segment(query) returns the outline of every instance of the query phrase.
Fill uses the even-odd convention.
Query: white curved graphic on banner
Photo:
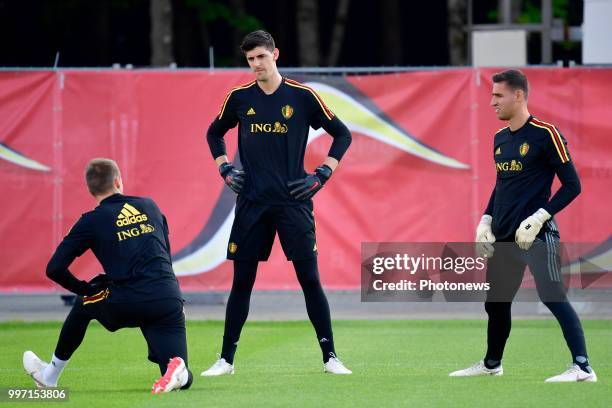
[[[307,85],[315,89],[332,111],[338,115],[351,131],[359,133],[406,152],[432,162],[448,167],[466,170],[469,166],[450,157],[446,156],[423,144],[407,133],[402,131],[372,112],[362,104],[347,94],[326,84],[318,83],[307,83]],[[321,129],[313,134],[312,128],[309,141],[325,133]]]
[[[209,241],[188,256],[180,260],[173,263],[173,267],[174,271],[177,276],[187,276],[207,272],[217,267],[226,260],[226,250],[234,218],[234,207],[221,226]]]
[[[338,115],[350,130],[374,139],[426,160],[445,166],[458,169],[467,169],[469,166],[426,146],[405,132],[403,132],[378,116],[356,100],[347,94],[326,84],[313,82],[305,84],[316,90],[332,111]],[[208,272],[215,268],[226,260],[226,250],[234,217],[234,210],[233,208],[221,226],[207,242],[190,254],[173,263],[174,271],[177,276],[185,276]],[[309,133],[308,144],[320,136],[326,133],[323,129],[315,130],[311,128]]]
[[[7,146],[3,143],[0,143],[0,159],[4,160],[19,166],[38,171],[48,172],[52,169],[44,165],[21,154]]]

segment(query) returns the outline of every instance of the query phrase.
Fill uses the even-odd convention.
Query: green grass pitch
[[[440,321],[408,321],[337,321],[334,325],[336,344],[339,356],[355,373],[351,376],[334,376],[322,373],[322,364],[314,333],[309,322],[246,322],[236,359],[236,375],[215,378],[200,377],[199,373],[213,363],[219,350],[223,327],[223,322],[188,322],[190,365],[196,379],[190,391],[150,396],[150,387],[159,374],[157,366],[146,361],[146,345],[138,329],[125,329],[110,334],[96,323],[92,323],[83,343],[64,371],[59,385],[70,390],[70,402],[48,403],[44,406],[112,407],[269,406],[353,406],[374,407],[401,406],[428,407],[609,407],[612,391],[612,320],[584,321],[591,361],[599,376],[599,383],[545,384],[543,379],[561,372],[570,360],[561,332],[556,323],[550,320],[515,321],[504,359],[505,376],[500,377],[448,378],[449,371],[462,368],[480,359],[484,351],[486,322],[470,320]],[[23,350],[30,349],[47,361],[52,352],[60,329],[60,322],[44,323],[0,323],[0,387],[32,387],[33,383],[23,370],[21,361]],[[1,402],[0,408],[11,405],[23,407],[33,404]]]

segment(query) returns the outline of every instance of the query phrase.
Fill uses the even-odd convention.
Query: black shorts
[[[276,233],[277,231],[284,252],[288,260],[301,260],[310,259],[317,256],[315,225],[312,200],[296,206],[275,206],[260,204],[238,195],[234,220],[227,250],[227,259],[233,260],[256,261],[266,261],[269,257]]]
[[[487,282],[491,285],[487,295],[487,302],[512,302],[521,285],[526,267],[527,265],[534,279],[539,299],[543,302],[567,302],[567,293],[566,278],[562,274],[561,261],[563,248],[560,243],[560,238],[557,230],[546,225],[538,235],[529,250],[522,250],[510,239],[498,241],[494,245],[495,250],[487,265]]]
[[[164,373],[169,360],[174,357],[181,357],[188,364],[185,322],[185,317],[183,309],[183,303],[182,299],[170,298],[145,302],[123,303],[111,303],[105,298],[93,301],[89,298],[78,297],[70,313],[75,314],[82,314],[92,319],[98,320],[107,330],[113,332],[122,328],[139,327],[148,344],[148,359],[160,366],[160,373]]]

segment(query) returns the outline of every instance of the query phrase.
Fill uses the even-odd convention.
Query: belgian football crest
[[[232,242],[230,242],[228,246],[228,249],[231,254],[235,253],[236,252],[238,248],[236,243]]]
[[[519,150],[519,154],[520,152],[521,157],[524,157],[527,153],[529,149],[529,144],[525,142],[526,143],[521,144]]]
[[[281,112],[285,119],[287,119],[291,118],[294,112],[294,110],[291,105],[286,105],[281,108]]]

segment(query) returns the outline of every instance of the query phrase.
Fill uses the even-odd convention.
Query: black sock
[[[586,348],[586,344],[583,330],[579,319],[573,308],[569,302],[544,302],[548,309],[553,313],[560,325],[565,339],[572,355],[573,363],[577,365],[584,371],[590,373],[590,368]]]
[[[255,281],[258,261],[234,261],[234,273],[232,286],[226,309],[225,325],[221,358],[224,358],[229,364],[233,364],[234,358],[241,332],[248,315],[250,303],[250,298],[253,286]]]
[[[320,282],[316,258],[305,260],[293,261],[298,279],[303,291],[306,304],[307,314],[315,330],[323,358],[324,363],[328,361],[331,357],[335,356],[335,352],[330,313],[328,302]]]
[[[229,338],[225,336],[223,338],[222,347],[221,358],[225,359],[226,363],[233,364],[234,357],[237,349],[238,341],[234,341],[233,338]]]
[[[501,365],[501,361],[500,360],[486,359],[485,357],[484,363],[485,367],[489,369],[494,369],[500,366]]]
[[[579,366],[581,370],[582,370],[588,373],[592,373],[592,369],[591,368],[587,357],[585,356],[579,355],[581,356],[574,356],[573,359],[573,363]]]
[[[323,337],[318,339],[323,358],[323,362],[326,363],[330,358],[335,357],[336,357],[335,352],[335,350],[333,338],[327,339],[329,338]]]
[[[484,359],[485,368],[494,368],[501,364],[504,349],[511,330],[511,302],[485,302],[485,309],[489,318],[487,332],[487,352]]]

